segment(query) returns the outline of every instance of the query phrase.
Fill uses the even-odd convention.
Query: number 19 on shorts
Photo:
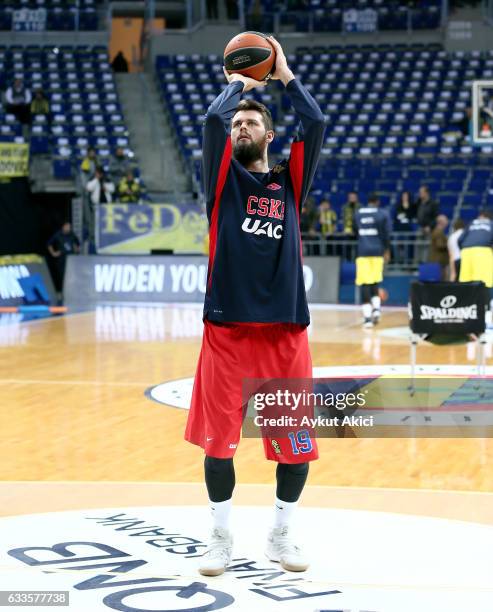
[[[291,432],[287,435],[291,443],[292,449],[294,455],[309,453],[312,451],[313,447],[309,432],[306,430],[302,430],[295,432]]]

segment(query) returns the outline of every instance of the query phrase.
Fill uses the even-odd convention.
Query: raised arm
[[[298,207],[301,207],[310,189],[317,166],[326,126],[325,118],[319,106],[310,94],[296,78],[289,67],[284,53],[281,46],[274,38],[270,36],[270,40],[276,51],[276,68],[272,78],[280,80],[284,85],[300,122],[298,133],[292,145],[289,166]]]
[[[218,181],[227,170],[231,159],[231,143],[229,135],[230,122],[241,98],[241,94],[254,88],[263,86],[266,84],[244,76],[236,74],[230,75],[224,70],[228,85],[223,91],[211,104],[206,115],[203,132],[202,158],[203,176],[203,182],[207,205],[207,212],[210,217],[214,203]]]

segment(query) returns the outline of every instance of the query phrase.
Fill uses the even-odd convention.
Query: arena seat
[[[437,45],[400,45],[301,48],[288,56],[288,61],[320,105],[327,118],[327,129],[320,162],[313,189],[339,196],[344,190],[356,189],[364,199],[374,190],[394,205],[401,190],[410,190],[414,197],[421,184],[428,184],[434,198],[443,203],[444,212],[454,215],[460,211],[462,195],[466,193],[465,207],[475,207],[486,197],[490,184],[492,156],[479,151],[465,142],[448,136],[452,122],[460,120],[469,102],[470,88],[469,81],[493,69],[493,52],[448,53]],[[156,60],[157,77],[161,86],[163,101],[169,111],[182,155],[190,163],[200,158],[203,119],[207,106],[225,86],[221,58],[215,55],[201,56],[159,56]],[[298,125],[288,97],[279,85],[273,84],[263,93],[254,91],[250,96],[267,104],[275,118],[276,140],[271,152],[277,155],[289,152],[289,144]],[[429,9],[437,6],[436,1],[422,5]],[[196,163],[192,172],[198,172]]]
[[[27,87],[33,91],[41,87],[50,103],[50,117],[35,116],[32,123],[30,145],[31,155],[52,154],[58,158],[53,162],[54,177],[67,178],[70,174],[66,160],[66,153],[70,149],[71,163],[75,168],[85,154],[88,145],[96,147],[100,156],[107,159],[112,150],[121,145],[132,156],[127,128],[124,122],[111,68],[108,61],[108,50],[105,46],[63,45],[59,47],[30,45],[25,47],[15,46],[0,48],[0,86],[5,89],[12,81],[16,74],[21,74]],[[0,113],[0,136],[7,140],[22,137],[22,127],[13,116]]]

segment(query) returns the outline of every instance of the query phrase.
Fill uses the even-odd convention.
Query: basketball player
[[[493,299],[492,291],[493,285],[493,224],[491,211],[482,209],[479,215],[464,231],[459,239],[459,246],[461,249],[461,262],[459,280],[461,282],[482,281],[485,285],[486,321],[488,325],[492,323]]]
[[[384,262],[390,261],[390,242],[391,224],[389,215],[379,208],[379,197],[373,193],[369,198],[367,207],[361,208],[356,212],[355,221],[358,243],[358,256],[356,260],[356,285],[361,288],[361,296],[363,316],[363,326],[370,329],[380,321],[381,311],[381,299],[379,295],[379,285],[383,280],[383,274]]]
[[[205,449],[205,478],[213,521],[211,541],[198,569],[202,575],[213,576],[222,574],[231,560],[233,540],[229,522],[235,478],[233,460],[239,441],[243,416],[242,383],[243,378],[312,378],[312,367],[307,338],[309,315],[304,287],[299,222],[300,211],[313,179],[325,131],[325,119],[315,101],[291,72],[280,44],[270,37],[277,54],[273,78],[281,81],[301,122],[300,133],[292,145],[289,159],[268,169],[268,146],[275,137],[270,111],[263,105],[252,100],[241,100],[241,94],[266,84],[244,76],[225,73],[228,85],[207,110],[203,136],[203,173],[209,223],[210,245],[207,285],[204,309],[204,333],[185,436],[186,440]],[[317,441],[310,439],[299,448],[288,439],[263,439],[266,458],[277,462],[277,484],[273,526],[268,535],[266,555],[289,571],[305,571],[309,564],[290,537],[290,521],[307,478],[309,461],[318,459]]]

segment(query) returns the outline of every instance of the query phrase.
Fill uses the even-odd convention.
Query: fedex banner
[[[157,203],[134,204],[122,203],[100,204],[97,209],[96,238],[97,252],[101,254],[150,254],[152,250],[171,250],[176,253],[193,253],[202,254],[204,250],[204,240],[208,230],[207,220],[196,203],[183,203],[179,204]]]
[[[70,305],[81,304],[89,305],[105,302],[199,302],[204,299],[207,276],[207,258],[202,256],[69,256],[67,262],[64,290],[65,302]],[[309,257],[304,259],[304,277],[308,300],[314,303],[337,303],[339,285],[339,257]]]

